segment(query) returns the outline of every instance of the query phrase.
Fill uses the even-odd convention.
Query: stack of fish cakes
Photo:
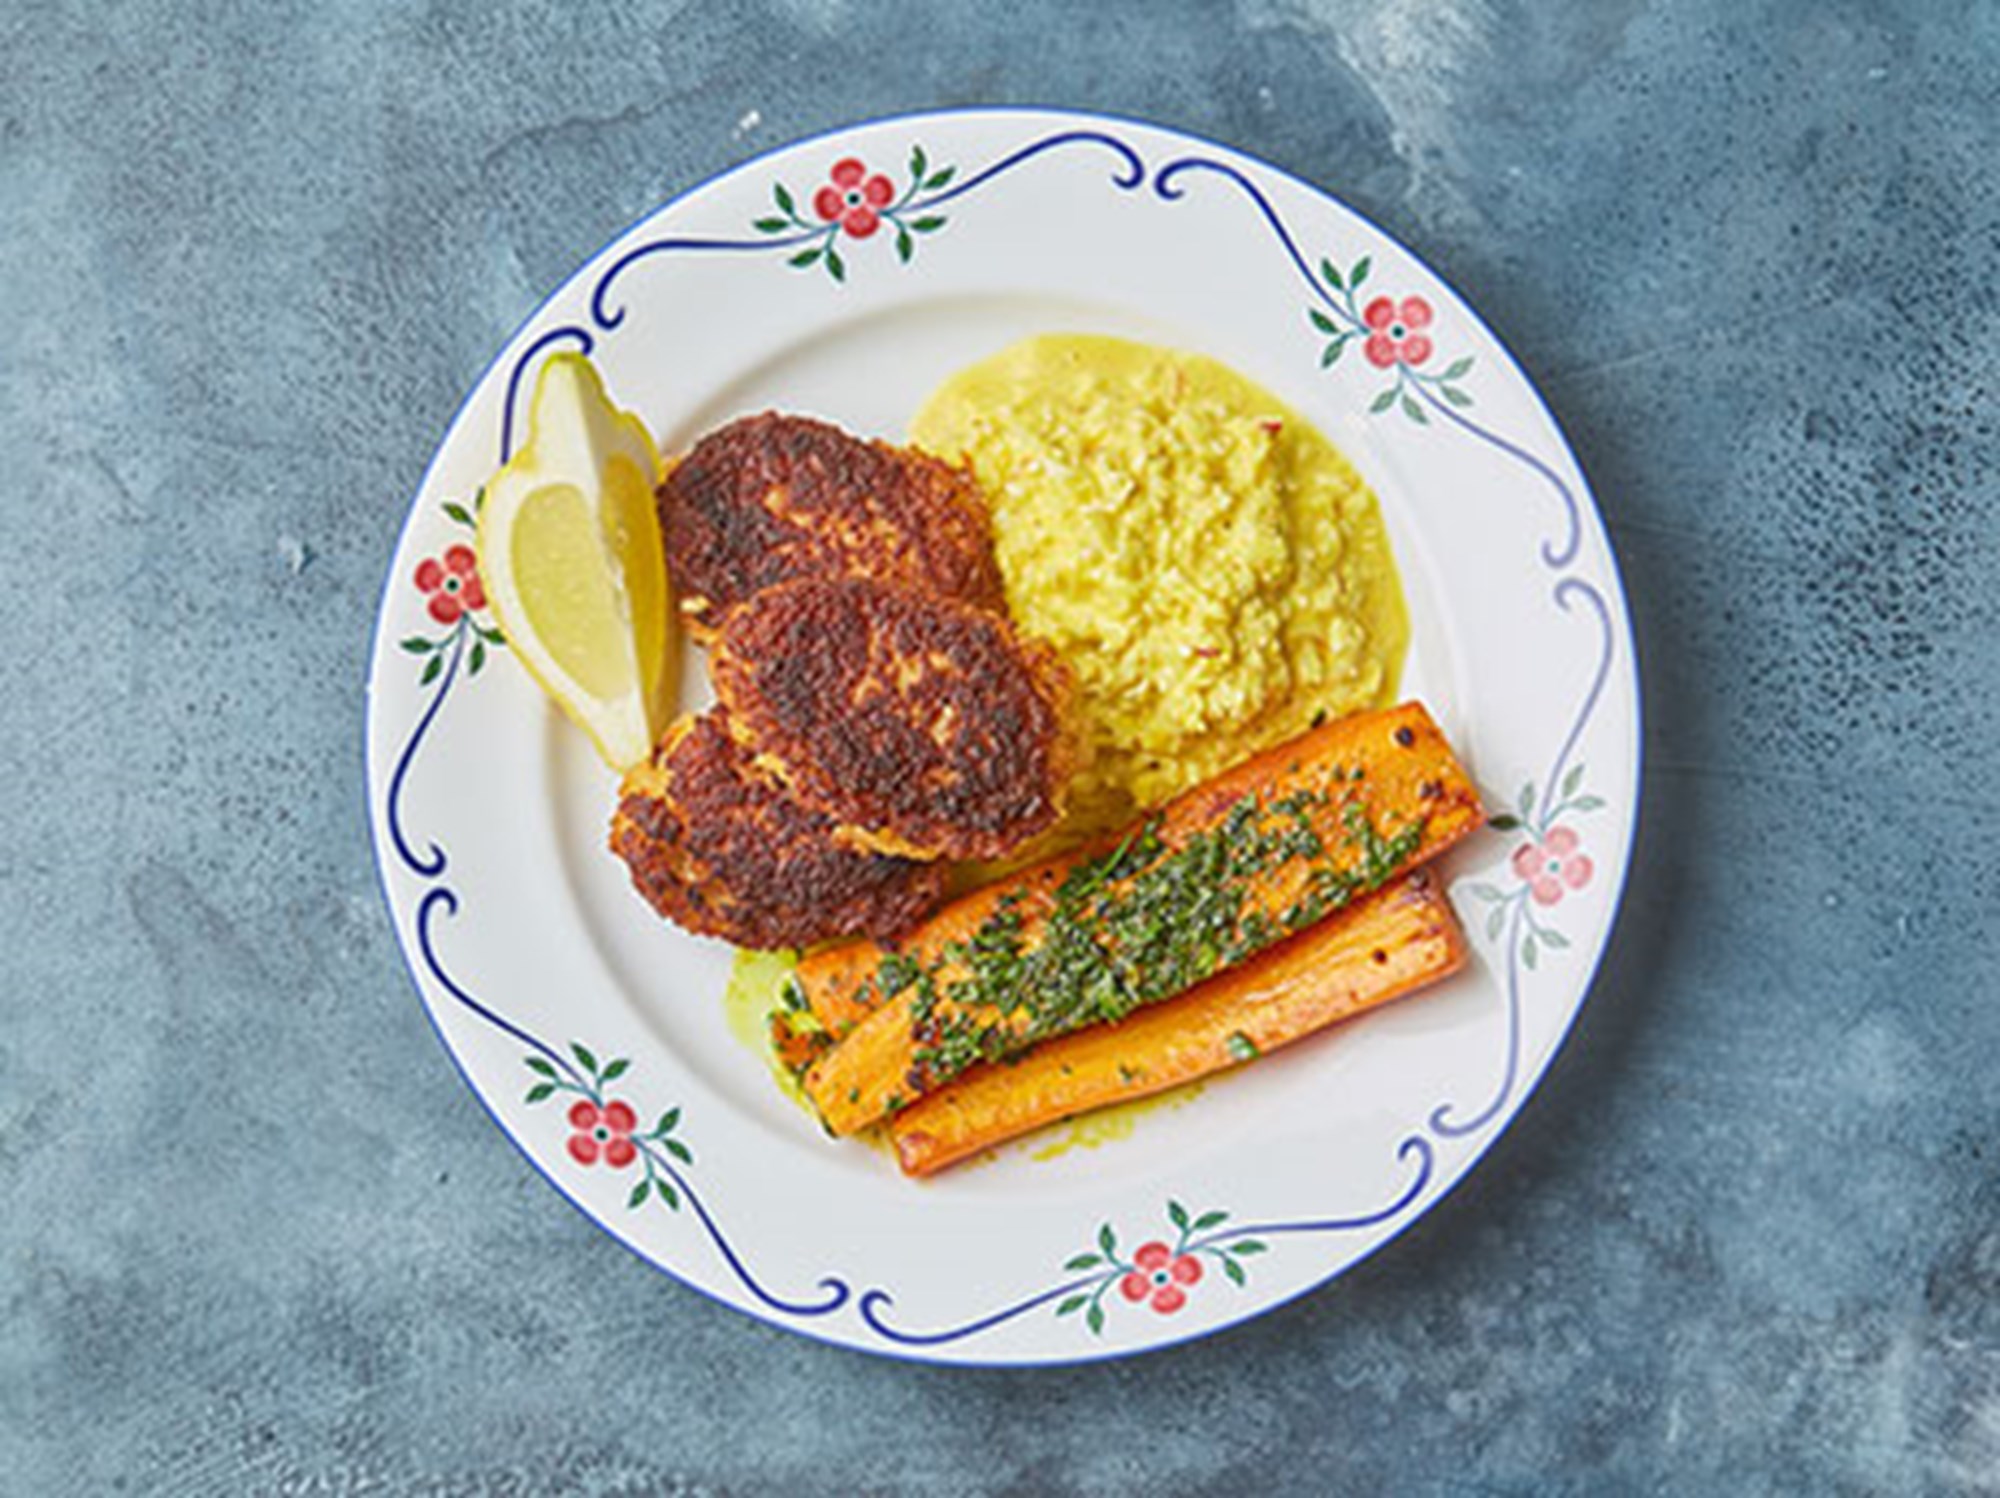
[[[843,936],[893,937],[919,920],[944,897],[946,862],[1001,857],[1056,824],[1074,756],[1069,676],[1050,648],[1021,636],[1007,618],[983,500],[965,472],[920,453],[860,439],[811,418],[768,413],[738,420],[704,438],[670,468],[657,493],[667,564],[689,631],[708,648],[717,706],[675,724],[622,785],[609,841],[649,904],[687,929],[755,948],[796,948]]]

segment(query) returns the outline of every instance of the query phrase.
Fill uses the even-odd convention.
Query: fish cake
[[[938,904],[945,890],[943,868],[841,844],[833,820],[805,806],[753,767],[750,756],[725,726],[719,709],[670,728],[650,760],[627,773],[608,842],[629,868],[634,887],[658,912],[686,929],[756,949],[797,948],[844,935],[891,936],[913,925]]]
[[[725,616],[711,653],[711,678],[736,734],[805,804],[835,819],[850,845],[919,858],[996,859],[1056,822],[1074,747],[1065,720],[1070,678],[1050,648],[1018,635],[1003,615],[865,577],[799,580],[766,590]]]
[[[770,586],[801,577],[873,576],[998,610],[1004,607],[1002,581],[993,553],[986,507],[970,474],[930,455],[856,437],[829,423],[800,416],[768,412],[737,420],[705,436],[670,468],[656,495],[671,578],[692,631],[705,638],[727,610]]]

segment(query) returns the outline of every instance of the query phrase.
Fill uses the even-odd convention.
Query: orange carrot
[[[1423,707],[1407,705],[1325,724],[1195,788],[1133,828],[1109,851],[1053,859],[948,906],[895,949],[861,962],[850,947],[806,959],[795,974],[811,1008],[853,1028],[807,1073],[805,1089],[833,1133],[849,1134],[943,1086],[976,1062],[1006,1059],[1035,1043],[1167,998],[1243,961],[1455,843],[1484,818],[1476,791]]]
[[[1141,1098],[1247,1061],[1457,971],[1465,959],[1467,946],[1450,905],[1427,870],[1419,870],[1310,929],[1175,998],[1147,1007],[1114,1024],[1096,1026],[1043,1043],[1015,1063],[982,1066],[895,1116],[889,1129],[904,1173],[923,1177],[1036,1128],[1106,1105]]]

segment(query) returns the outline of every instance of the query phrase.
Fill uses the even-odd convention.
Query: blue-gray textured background
[[[612,5],[79,5],[37,0],[0,17],[0,445],[7,467],[0,617],[0,1492],[28,1494],[302,1492],[2000,1492],[2000,853],[2000,400],[2000,7],[1971,3],[1136,3]],[[951,1373],[862,1358],[770,1330],[647,1271],[554,1197],[460,1087],[411,993],[374,885],[360,777],[361,685],[375,599],[407,499],[459,398],[515,324],[605,238],[666,196],[763,148],[862,116],[972,102],[1048,102],[1145,115],[1247,148],[1330,188],[1429,257],[1519,353],[1576,443],[1623,561],[1639,632],[1648,714],[1645,820],[1625,918],[1577,1034],[1522,1119],[1465,1187],[1391,1249],[1323,1293],[1215,1340],[1125,1364],[1041,1373]]]

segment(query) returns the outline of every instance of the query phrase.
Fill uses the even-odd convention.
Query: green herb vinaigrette
[[[1202,1095],[1207,1083],[1196,1079],[1155,1094],[1105,1106],[1063,1120],[1045,1131],[1045,1137],[1029,1151],[1029,1158],[1040,1163],[1057,1158],[1077,1149],[1092,1150],[1131,1137],[1142,1117],[1178,1109]]]
[[[792,976],[798,964],[798,954],[788,951],[758,951],[745,949],[737,951],[723,998],[725,1021],[733,1038],[767,1064],[786,1096],[811,1112],[811,1106],[801,1090],[798,1076],[774,1054],[771,1043],[770,1018],[775,1009],[795,1010],[796,981]]]
[[[1234,804],[1218,824],[1170,850],[1159,835],[1159,817],[1143,822],[1118,848],[1077,865],[1064,880],[1034,945],[1026,943],[1017,895],[1004,898],[969,940],[948,944],[928,967],[903,952],[886,955],[862,986],[861,998],[872,1006],[913,989],[914,1064],[907,1078],[911,1098],[935,1089],[979,1063],[1013,1060],[1040,1041],[1097,1023],[1114,1022],[1143,1005],[1173,996],[1273,945],[1390,880],[1422,844],[1425,822],[1420,817],[1389,833],[1374,826],[1352,792],[1363,772],[1334,769],[1325,790],[1298,790],[1267,804],[1253,791]],[[1245,905],[1251,880],[1292,864],[1306,869],[1305,889],[1277,916]],[[1329,820],[1340,828],[1332,846],[1319,828]],[[1314,817],[1338,798],[1337,816]]]

